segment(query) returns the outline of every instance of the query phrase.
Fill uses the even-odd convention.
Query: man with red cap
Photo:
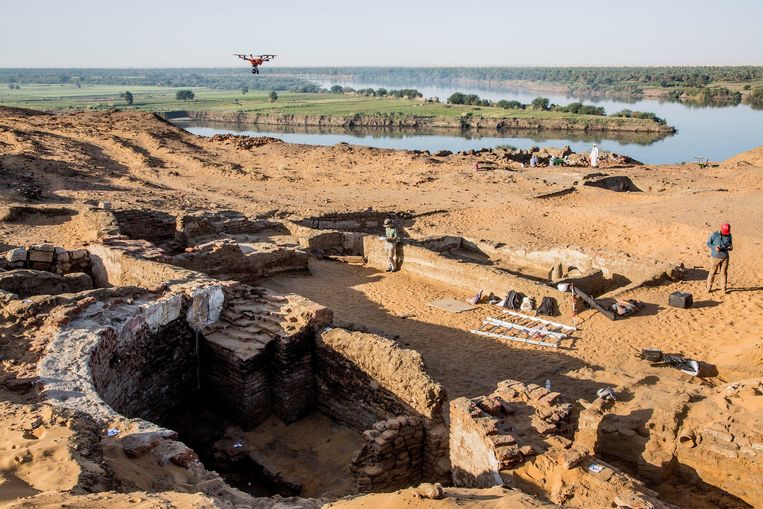
[[[723,277],[723,287],[724,293],[728,293],[727,283],[728,277],[729,251],[733,250],[732,237],[729,224],[723,224],[719,231],[713,232],[709,237],[706,244],[710,251],[712,264],[708,275],[707,284],[707,291],[711,292],[714,279],[719,270]]]

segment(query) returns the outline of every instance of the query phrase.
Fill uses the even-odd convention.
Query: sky
[[[352,1],[164,0],[2,0],[0,7],[0,67],[232,67],[239,63],[231,53],[278,53],[277,66],[480,66],[763,65],[763,36],[759,27],[763,16],[763,0],[552,0],[420,1],[410,0]]]

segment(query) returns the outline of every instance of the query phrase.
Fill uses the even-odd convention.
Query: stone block
[[[34,249],[29,251],[28,258],[30,262],[52,263],[55,255],[54,251],[46,251]]]
[[[496,398],[487,398],[480,402],[478,406],[483,410],[489,414],[494,415],[498,415],[501,411],[501,401]]]
[[[504,446],[495,448],[495,456],[500,464],[501,468],[508,468],[522,461],[523,460],[523,456],[518,447],[514,446]]]
[[[26,249],[22,247],[18,247],[7,252],[5,256],[6,260],[11,263],[18,262],[23,262],[27,260],[28,253]]]
[[[30,247],[30,251],[37,251],[54,253],[55,251],[55,246],[51,244],[44,243],[42,244],[37,244],[33,245]]]
[[[512,435],[506,434],[495,434],[488,436],[488,438],[492,444],[496,447],[512,445],[516,444],[516,439]]]
[[[153,433],[137,433],[124,437],[121,441],[124,452],[129,458],[134,459],[140,458],[160,444],[163,439],[160,435]]]
[[[84,259],[89,257],[89,252],[85,249],[78,249],[76,250],[70,251],[69,254],[72,260],[77,260]]]
[[[556,392],[551,392],[539,398],[538,401],[542,405],[550,407],[554,405],[557,401],[560,396],[560,394]]]

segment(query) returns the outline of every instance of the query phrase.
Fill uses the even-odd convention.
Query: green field
[[[593,120],[615,124],[629,123],[636,120],[576,114],[555,111],[521,110],[508,110],[496,107],[480,106],[452,105],[386,97],[371,97],[339,94],[279,92],[277,102],[270,102],[268,91],[254,91],[244,94],[239,90],[222,90],[199,87],[183,88],[193,90],[196,97],[190,101],[179,101],[174,98],[178,88],[150,86],[128,87],[134,98],[133,106],[128,106],[119,95],[128,88],[116,85],[81,85],[81,89],[74,85],[24,84],[20,90],[9,89],[7,84],[0,84],[0,105],[22,107],[43,110],[131,109],[144,111],[163,112],[184,110],[193,111],[228,111],[273,114],[278,115],[318,115],[340,117],[362,114],[367,115],[387,115],[391,114],[458,118],[465,114],[493,118],[508,117],[518,118],[580,121]]]

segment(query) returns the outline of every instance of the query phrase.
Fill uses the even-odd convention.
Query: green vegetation
[[[539,97],[534,99],[529,106],[517,101],[502,100],[495,102],[489,101],[473,94],[464,94],[460,92],[456,92],[450,96],[447,100],[448,104],[485,106],[493,106],[504,109],[519,110],[525,110],[529,108],[539,111],[552,111],[593,116],[606,116],[605,108],[590,105],[586,105],[579,102],[572,103],[566,106],[551,104],[549,98]],[[626,118],[638,118],[663,123],[655,114],[636,112],[640,116],[626,115],[612,115]]]
[[[701,87],[712,83],[725,82],[741,83],[763,78],[763,66],[722,66],[718,67],[702,66],[665,66],[661,67],[396,67],[296,68],[285,69],[274,67],[265,68],[263,72],[267,74],[285,74],[315,78],[330,78],[340,76],[348,80],[372,82],[386,81],[403,82],[435,81],[452,83],[460,80],[497,82],[506,81],[536,81],[562,83],[597,91],[625,90],[632,86],[638,88]]]
[[[724,87],[713,87],[711,88],[688,88],[680,90],[682,99],[687,102],[704,105],[716,105],[723,106],[740,104],[742,97],[741,91],[733,91]]]
[[[412,116],[427,117],[440,117],[458,119],[470,115],[488,118],[504,118],[508,116],[518,119],[554,120],[584,124],[590,121],[615,125],[633,122],[644,122],[641,120],[570,113],[563,109],[535,110],[518,108],[510,111],[498,106],[455,105],[393,97],[374,97],[354,94],[308,93],[279,92],[277,102],[270,102],[270,91],[254,91],[242,96],[240,90],[221,90],[204,88],[184,89],[164,87],[131,87],[130,91],[133,96],[133,105],[127,106],[121,95],[125,88],[118,86],[95,86],[84,84],[79,88],[71,84],[26,85],[21,91],[0,86],[0,105],[23,107],[44,110],[84,110],[125,109],[158,112],[181,111],[237,112],[282,115],[320,115],[334,117],[347,117],[357,115],[392,117]],[[189,90],[194,93],[194,98],[188,100],[178,99],[178,91]]]
[[[747,100],[754,109],[763,109],[763,87],[757,87],[747,96]]]
[[[497,106],[504,109],[524,109],[525,105],[518,101],[514,100],[500,100],[495,103],[496,107]]]
[[[247,66],[237,68],[169,69],[0,69],[0,82],[27,84],[49,84],[66,85],[70,83],[84,87],[88,86],[119,85],[133,89],[139,86],[154,86],[184,88],[196,88],[201,87],[228,90],[241,90],[245,87],[254,90],[264,90],[291,91],[308,93],[321,91],[319,86],[304,79],[287,76],[253,76]]]
[[[579,102],[575,102],[563,107],[557,107],[557,111],[562,111],[579,114],[594,115],[601,116],[606,115],[605,109],[603,107],[599,107],[590,105],[586,105]]]
[[[456,92],[447,99],[447,103],[451,104],[460,105],[490,106],[490,102],[486,100],[482,100],[478,95],[474,94],[464,94],[460,92]]]
[[[710,105],[738,104],[741,93],[743,99],[754,87],[763,86],[763,66],[717,67],[507,67],[443,68],[293,68],[262,67],[260,75],[254,76],[246,66],[230,68],[156,69],[0,69],[0,81],[13,90],[33,84],[69,86],[86,89],[93,86],[117,85],[133,90],[137,87],[154,86],[190,89],[203,88],[225,90],[253,90],[308,93],[319,93],[325,90],[309,79],[334,79],[363,81],[413,83],[423,81],[442,86],[465,84],[508,84],[541,82],[558,86],[558,90],[579,94],[611,94],[636,98],[646,95]],[[331,92],[338,94],[355,94],[373,97],[405,97],[411,100],[422,96],[417,90],[408,88],[393,90],[367,88],[358,90],[335,85]]]
[[[646,112],[634,111],[625,109],[621,111],[611,115],[614,117],[630,118],[645,119],[650,120],[662,124],[666,124],[666,120],[657,116],[651,112]]]
[[[266,75],[286,75],[311,79],[325,79],[340,78],[349,81],[414,83],[422,81],[442,86],[451,86],[461,84],[515,84],[519,81],[528,83],[537,82],[557,84],[562,91],[579,95],[598,95],[605,94],[637,98],[647,93],[651,95],[662,95],[668,99],[679,100],[685,89],[706,88],[710,89],[725,88],[732,90],[744,90],[747,85],[763,84],[763,66],[735,66],[713,67],[676,66],[672,67],[464,67],[460,68],[448,67],[389,68],[385,67],[311,68],[279,68],[271,67],[264,70]],[[707,104],[723,102],[718,99],[709,98]],[[701,98],[695,97],[691,101],[696,104]]]
[[[549,99],[541,97],[537,97],[532,101],[531,105],[533,109],[538,110],[549,110],[550,103]]]
[[[274,90],[272,90],[269,95],[269,99],[271,103],[276,102],[278,99],[278,95],[276,91]]]
[[[187,101],[189,100],[193,100],[195,96],[194,92],[191,90],[178,90],[176,93],[176,99],[179,100]]]

